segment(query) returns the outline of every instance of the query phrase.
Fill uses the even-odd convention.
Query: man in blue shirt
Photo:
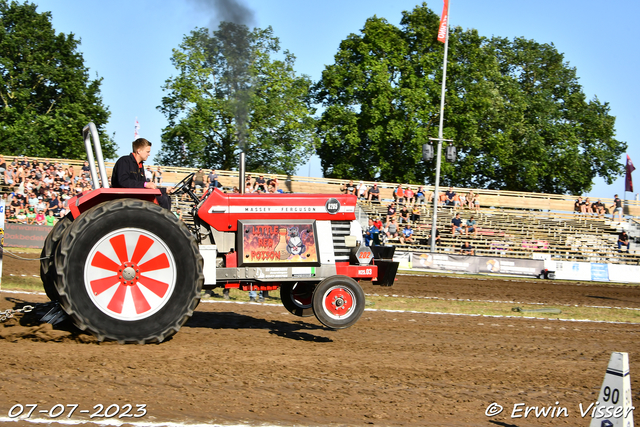
[[[458,231],[461,235],[462,233],[462,220],[459,213],[458,212],[452,220],[451,219],[452,229],[452,236],[455,236]]]
[[[368,223],[369,227],[365,233],[364,232],[365,245],[368,246],[372,246],[371,243],[373,240],[374,244],[379,241],[379,230],[375,225],[373,220],[369,219]]]

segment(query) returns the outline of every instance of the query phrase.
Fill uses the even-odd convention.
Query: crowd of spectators
[[[73,166],[54,162],[49,163],[32,160],[25,156],[15,158],[9,163],[0,155],[0,173],[3,189],[2,196],[5,201],[6,210],[5,215],[6,221],[12,223],[44,225],[53,226],[57,220],[65,215],[68,211],[68,200],[77,194],[92,188],[89,166],[87,161],[78,171]]]

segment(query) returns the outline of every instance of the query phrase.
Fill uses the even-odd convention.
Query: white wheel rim
[[[102,312],[113,318],[126,321],[133,321],[146,318],[156,313],[167,303],[174,291],[176,278],[176,266],[171,252],[163,241],[154,234],[142,229],[134,228],[124,228],[112,232],[100,239],[92,248],[85,264],[84,275],[86,290],[92,301]]]
[[[348,287],[337,285],[328,289],[324,294],[322,298],[322,307],[326,315],[332,319],[337,320],[348,318],[354,311],[358,303],[356,296]]]

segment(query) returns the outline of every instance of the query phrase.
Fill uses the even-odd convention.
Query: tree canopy
[[[167,80],[163,88],[166,93],[159,108],[167,118],[169,122],[162,135],[162,150],[155,159],[164,164],[179,166],[233,169],[237,167],[240,150],[246,152],[246,168],[253,171],[292,174],[298,165],[305,163],[311,154],[315,140],[314,111],[310,104],[309,93],[311,82],[308,77],[295,75],[294,66],[295,58],[289,51],[280,52],[279,42],[271,28],[250,30],[243,25],[223,21],[217,30],[210,34],[207,28],[196,29],[186,36],[180,46],[173,51],[172,62],[178,71],[178,75]]]
[[[596,99],[587,100],[578,81],[576,70],[568,64],[554,46],[520,38],[482,37],[475,29],[452,28],[450,34],[443,136],[453,140],[458,150],[458,160],[453,164],[442,162],[442,183],[446,185],[557,193],[581,193],[589,190],[596,175],[610,183],[624,170],[619,160],[627,145],[615,139],[615,118],[609,114],[609,105]],[[439,17],[424,4],[404,13],[399,28],[376,16],[367,20],[360,34],[351,34],[341,43],[332,65],[326,66],[321,79],[314,87],[315,101],[325,106],[317,126],[321,142],[317,148],[325,176],[343,178],[415,183],[434,183],[436,160],[425,162],[422,158],[421,146],[438,133],[444,45],[436,41]]]
[[[106,158],[114,158],[116,146],[104,129],[110,114],[102,102],[100,91],[101,79],[91,80],[82,56],[77,50],[80,43],[72,34],[56,33],[52,27],[50,13],[37,13],[36,5],[28,3],[20,4],[14,1],[0,0],[0,85],[0,152],[6,154],[48,157],[79,158],[86,156],[81,131],[88,122],[93,121],[101,135],[102,148]]]

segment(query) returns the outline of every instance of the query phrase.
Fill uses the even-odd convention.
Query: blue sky
[[[157,109],[163,94],[161,87],[165,80],[176,73],[170,62],[172,48],[178,47],[184,35],[197,27],[216,25],[220,18],[204,5],[209,0],[160,1],[156,0],[33,0],[40,12],[51,11],[54,29],[59,32],[72,32],[83,41],[79,47],[93,78],[97,75],[103,78],[102,96],[111,113],[108,131],[114,133],[120,154],[127,154],[133,137],[135,117],[140,121],[140,134],[159,147],[162,129],[166,126],[166,119]],[[617,117],[616,138],[627,142],[629,157],[640,165],[640,149],[636,141],[635,127],[640,121],[637,105],[640,95],[638,45],[640,41],[640,27],[636,22],[640,12],[640,2],[632,0],[613,2],[586,0],[540,0],[536,2],[505,0],[450,0],[450,25],[477,29],[483,36],[523,37],[543,43],[553,43],[577,72],[588,100],[595,96],[611,105],[611,114]],[[306,1],[302,0],[237,0],[254,12],[254,25],[263,28],[271,24],[283,47],[296,55],[296,71],[318,80],[326,64],[331,64],[340,42],[349,34],[359,32],[367,18],[376,15],[398,25],[403,10],[412,10],[420,2],[403,0]],[[624,194],[624,176],[609,187],[598,178],[589,196],[612,198],[614,193]],[[319,161],[315,159],[298,170],[300,175],[322,176]],[[438,14],[442,11],[443,0],[427,1],[428,6]],[[636,178],[636,192],[640,192],[640,178]]]

